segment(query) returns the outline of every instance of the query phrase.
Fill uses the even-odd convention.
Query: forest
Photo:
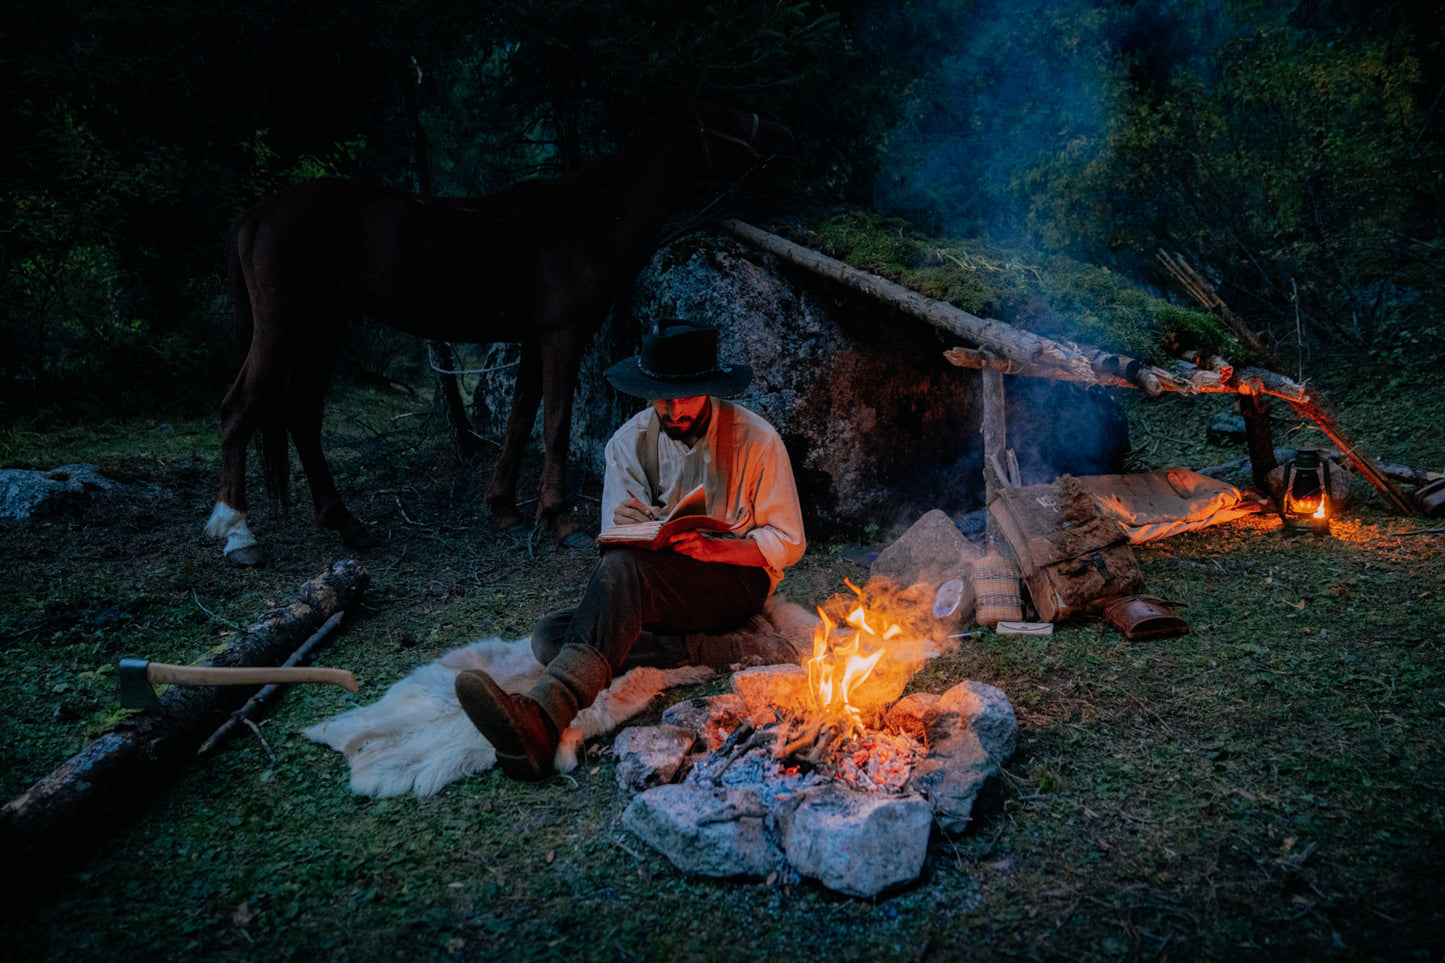
[[[226,240],[239,215],[286,186],[323,177],[457,199],[584,171],[678,105],[726,104],[787,125],[797,157],[734,193],[696,198],[703,215],[757,214],[832,256],[978,313],[1165,365],[1188,349],[1267,367],[1324,393],[1369,459],[1445,473],[1444,326],[1435,296],[1445,285],[1445,8],[1403,0],[1017,0],[750,0],[692,5],[649,0],[316,0],[312,3],[26,0],[0,11],[0,428],[0,471],[92,464],[146,501],[0,523],[0,634],[7,656],[0,778],[12,800],[117,723],[115,661],[127,655],[196,663],[345,554],[298,512],[269,520],[271,563],[233,569],[200,534],[219,474],[218,406],[237,370]],[[912,683],[921,692],[979,678],[1010,692],[1021,737],[996,809],[959,835],[935,832],[921,879],[875,899],[846,899],[795,879],[717,880],[681,872],[622,833],[610,746],[603,739],[575,773],[531,786],[477,774],[429,798],[353,796],[343,759],[300,734],[320,719],[375,700],[413,669],[478,638],[519,639],[580,586],[595,555],[519,544],[496,528],[479,499],[495,446],[457,454],[421,342],[368,321],[350,331],[331,391],[326,437],[344,485],[388,536],[366,560],[373,584],[321,662],[355,668],[362,692],[295,686],[255,731],[198,761],[53,866],[0,912],[0,950],[7,959],[1080,959],[1437,960],[1445,950],[1445,803],[1440,623],[1445,557],[1437,521],[1394,511],[1359,479],[1335,539],[1282,541],[1260,521],[1191,533],[1139,551],[1151,591],[1184,603],[1192,633],[1145,648],[1090,623],[1031,638],[983,637],[932,663]],[[1120,391],[1130,430],[1129,469],[1201,468],[1240,457],[1214,434],[1228,397],[1154,399]],[[877,523],[814,538],[787,591],[806,606],[839,591],[856,558],[900,533]],[[1264,351],[1234,338],[1168,269],[1187,261]],[[1275,419],[1280,444],[1333,444],[1282,410]],[[571,497],[596,501],[584,471]]]

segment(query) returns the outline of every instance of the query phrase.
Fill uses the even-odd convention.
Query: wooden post
[[[1263,492],[1268,492],[1268,475],[1278,465],[1273,444],[1269,416],[1267,395],[1241,392],[1238,396],[1241,411],[1245,424],[1246,441],[1254,487]]]
[[[1007,447],[1006,421],[1004,409],[1004,389],[1002,373],[995,369],[985,369],[980,372],[980,389],[983,414],[981,428],[984,446],[983,474],[985,485],[985,506],[992,503],[999,489],[1010,484],[1003,466]],[[991,514],[987,513],[987,533],[992,542],[997,542],[999,534],[996,523]]]

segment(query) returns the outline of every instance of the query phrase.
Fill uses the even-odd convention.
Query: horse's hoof
[[[508,527],[505,531],[506,536],[516,542],[523,545],[530,545],[533,531],[532,527],[524,523],[519,523]]]
[[[596,545],[595,539],[591,536],[581,531],[577,531],[565,536],[562,540],[562,544],[568,549],[589,551],[594,549]]]
[[[252,567],[264,564],[266,560],[266,555],[259,545],[254,544],[226,552],[225,557],[232,566],[241,567]]]

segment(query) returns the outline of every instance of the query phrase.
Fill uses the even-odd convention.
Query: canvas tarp
[[[1103,516],[1117,520],[1124,528],[1131,543],[1138,544],[1232,520],[1266,509],[1268,503],[1227,483],[1184,468],[1172,468],[1148,473],[1081,477],[1077,480],[1091,493]]]

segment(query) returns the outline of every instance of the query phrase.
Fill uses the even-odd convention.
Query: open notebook
[[[672,536],[680,532],[697,529],[725,532],[731,528],[725,521],[706,515],[706,500],[704,487],[699,485],[682,498],[663,519],[609,527],[601,532],[597,539],[599,546],[630,546],[655,550],[667,545]]]

